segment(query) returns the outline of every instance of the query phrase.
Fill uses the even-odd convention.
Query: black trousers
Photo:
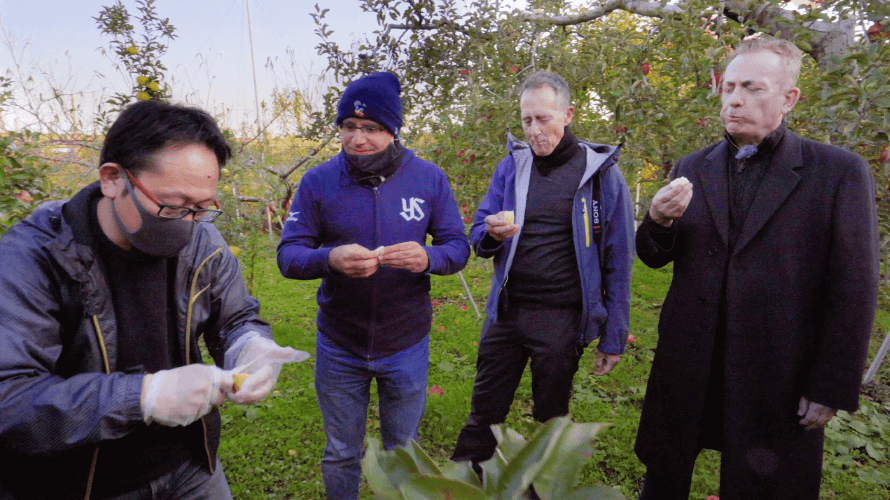
[[[479,346],[476,376],[468,421],[461,431],[451,461],[483,462],[492,456],[497,445],[490,426],[505,421],[527,362],[531,359],[533,410],[533,417],[540,422],[568,414],[573,377],[578,368],[583,349],[579,342],[580,308],[558,309],[530,309],[518,307],[511,304],[511,308],[500,315],[497,322],[486,322]]]

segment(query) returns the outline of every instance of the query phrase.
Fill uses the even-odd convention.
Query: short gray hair
[[[546,71],[536,71],[528,76],[524,81],[520,90],[520,98],[525,91],[538,89],[546,85],[550,87],[555,91],[557,104],[563,109],[568,109],[571,104],[571,92],[567,83],[562,77],[554,73]]]
[[[762,37],[748,39],[740,43],[732,56],[728,58],[724,67],[725,68],[738,56],[744,54],[749,54],[766,51],[771,52],[777,55],[781,58],[785,72],[785,82],[788,89],[795,87],[799,78],[803,52],[797,46],[786,40],[769,36],[760,36]]]

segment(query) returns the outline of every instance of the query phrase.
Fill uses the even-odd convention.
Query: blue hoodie
[[[288,278],[308,280],[323,278],[317,293],[319,308],[317,323],[319,331],[356,356],[367,359],[381,358],[413,346],[429,334],[432,321],[432,308],[430,302],[430,274],[448,275],[458,272],[466,265],[470,251],[465,231],[454,196],[444,172],[433,164],[417,157],[408,149],[403,165],[378,188],[359,185],[348,175],[343,153],[308,171],[303,177],[291,206],[278,249],[278,264],[282,275]],[[331,249],[340,245],[358,244],[370,250],[410,241],[426,245],[427,234],[432,235],[432,244],[424,247],[429,257],[428,272],[418,273],[382,266],[372,276],[365,278],[350,278],[331,269],[328,260]]]
[[[580,142],[587,154],[587,166],[574,200],[573,213],[573,226],[575,247],[581,279],[583,307],[578,343],[584,347],[599,337],[598,350],[611,354],[623,354],[629,331],[630,293],[631,274],[635,253],[634,239],[635,235],[633,208],[628,187],[616,165],[620,151],[618,147]],[[507,280],[521,232],[495,247],[488,246],[492,239],[486,239],[485,217],[503,211],[514,211],[515,223],[521,227],[524,221],[532,164],[532,153],[528,145],[508,135],[509,155],[497,166],[488,191],[476,214],[471,233],[472,244],[477,256],[485,258],[494,257],[494,270],[490,295],[486,307],[488,321],[496,321],[501,292]],[[592,231],[593,214],[598,211],[602,218],[601,249],[597,247]],[[601,193],[600,200],[593,200],[592,189],[594,175],[600,175]],[[602,207],[596,206],[601,201]]]

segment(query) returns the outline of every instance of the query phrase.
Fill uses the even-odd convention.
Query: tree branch
[[[608,0],[598,7],[580,13],[563,16],[553,16],[544,14],[524,12],[519,15],[520,19],[530,22],[537,22],[563,26],[582,24],[603,17],[616,10],[621,10],[647,17],[666,18],[682,14],[685,10],[683,3],[672,5],[659,2],[649,2],[638,0]]]
[[[331,141],[337,135],[335,131],[331,131],[317,148],[312,148],[307,155],[301,158],[291,167],[285,172],[281,172],[271,168],[272,167],[267,168],[266,170],[278,176],[283,180],[285,180],[310,159],[316,155],[328,145]]]
[[[726,17],[741,24],[752,20],[762,32],[794,42],[795,38],[788,25],[797,25],[811,33],[811,47],[807,52],[823,70],[830,69],[832,56],[844,55],[854,43],[854,31],[855,21],[851,19],[834,22],[816,21],[799,22],[800,15],[796,17],[793,11],[756,0],[721,0],[719,7]],[[673,4],[640,0],[607,0],[599,6],[579,13],[568,15],[557,15],[529,12],[522,12],[517,15],[519,19],[526,22],[563,26],[582,24],[604,17],[616,10],[620,10],[646,17],[665,19],[679,19],[690,7],[683,1]],[[425,23],[413,24],[392,24],[387,26],[387,33],[394,29],[420,31],[446,28],[469,35],[470,30],[450,20],[437,20]]]

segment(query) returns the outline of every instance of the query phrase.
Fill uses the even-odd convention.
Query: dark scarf
[[[748,162],[741,160],[757,161],[772,153],[783,138],[787,127],[784,118],[778,128],[770,133],[756,146],[750,145],[739,148],[734,139],[728,132],[724,132],[724,137],[728,143],[729,147],[730,164],[732,168],[741,171]]]
[[[348,153],[344,148],[343,153],[349,176],[358,184],[370,187],[377,187],[397,171],[402,164],[407,152],[397,140],[389,145],[383,151],[369,155],[355,155]]]
[[[552,153],[546,156],[539,156],[535,154],[533,150],[533,164],[540,174],[546,176],[555,169],[567,163],[578,151],[579,140],[573,134],[567,125],[564,130],[564,135]]]

